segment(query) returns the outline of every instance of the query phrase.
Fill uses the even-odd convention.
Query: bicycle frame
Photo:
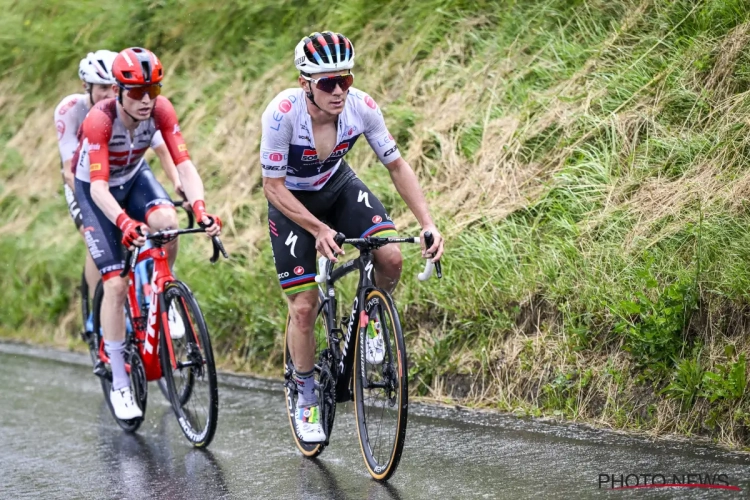
[[[367,293],[375,287],[371,277],[373,269],[373,256],[371,250],[363,250],[356,259],[347,262],[340,267],[330,271],[330,260],[326,265],[326,275],[329,276],[323,288],[319,286],[324,297],[319,307],[320,310],[326,308],[327,331],[331,337],[330,344],[336,346],[332,351],[335,369],[334,378],[336,382],[336,402],[352,401],[353,396],[350,386],[353,370],[355,352],[353,348],[356,338],[352,337],[356,321],[359,329],[357,335],[364,335],[368,320],[365,316],[364,299]],[[333,333],[341,331],[337,326],[338,321],[336,317],[337,306],[334,283],[354,271],[359,271],[358,292],[354,299],[345,334],[340,340]]]
[[[162,371],[158,353],[159,333],[169,335],[169,326],[166,309],[162,293],[167,283],[174,280],[168,264],[166,250],[160,246],[156,246],[138,253],[137,264],[152,258],[154,262],[154,270],[150,287],[151,298],[145,321],[137,297],[135,274],[135,267],[131,267],[127,275],[129,283],[127,299],[129,316],[134,330],[133,336],[143,362],[147,380],[152,381],[162,377]],[[103,362],[108,363],[109,359],[104,351],[104,343],[102,342],[99,349],[99,357]],[[170,358],[174,367],[176,363],[172,349],[172,343],[167,342],[170,352]],[[126,369],[130,372],[130,366],[126,363]]]

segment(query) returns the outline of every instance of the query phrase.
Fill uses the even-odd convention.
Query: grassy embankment
[[[750,418],[746,369],[750,234],[747,112],[750,105],[750,9],[744,1],[515,1],[333,2],[325,11],[308,2],[242,2],[241,6],[217,6],[204,0],[108,2],[83,16],[81,2],[3,1],[0,99],[0,329],[5,336],[63,343],[77,327],[75,289],[84,250],[64,212],[51,112],[60,97],[76,89],[75,65],[83,52],[105,46],[146,45],[160,53],[168,71],[164,92],[175,102],[193,156],[207,184],[209,204],[228,222],[225,238],[234,260],[210,268],[205,243],[184,241],[178,272],[197,292],[225,367],[270,374],[278,371],[284,303],[278,291],[267,238],[257,156],[260,112],[277,91],[295,84],[291,52],[298,37],[320,26],[336,28],[352,37],[358,49],[357,85],[378,100],[405,156],[419,174],[448,242],[444,281],[423,286],[413,278],[420,263],[413,250],[406,250],[405,277],[397,297],[408,334],[413,391],[425,396],[535,415],[553,415],[615,427],[710,436],[727,444],[748,446]],[[349,158],[362,177],[390,208],[403,232],[414,229],[413,221],[369,148],[360,145]]]

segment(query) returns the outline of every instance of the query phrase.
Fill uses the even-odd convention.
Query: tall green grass
[[[414,249],[405,249],[404,279],[397,296],[409,340],[412,386],[419,394],[461,398],[447,387],[462,376],[490,387],[485,394],[471,393],[473,403],[579,418],[605,419],[614,425],[715,435],[729,442],[747,444],[743,428],[750,422],[745,369],[750,246],[747,167],[750,151],[745,120],[750,107],[749,3],[740,0],[670,1],[520,1],[330,2],[325,6],[305,1],[209,3],[203,0],[108,2],[6,2],[1,5],[0,69],[11,90],[25,97],[16,114],[0,103],[0,143],[6,144],[17,126],[40,104],[51,106],[61,97],[47,83],[71,76],[82,53],[101,47],[148,46],[162,55],[169,71],[168,82],[181,116],[190,116],[201,105],[209,117],[199,125],[201,135],[215,132],[223,94],[240,80],[254,90],[281,61],[289,64],[284,77],[294,78],[291,50],[302,35],[319,28],[333,28],[355,39],[381,34],[388,39],[359,60],[358,78],[374,67],[386,72],[370,92],[392,96],[384,111],[402,151],[411,153],[427,186],[460,181],[461,171],[447,167],[457,157],[465,169],[476,169],[488,150],[482,139],[493,121],[513,117],[519,124],[503,147],[518,167],[536,167],[545,184],[506,217],[463,213],[448,190],[428,194],[448,238],[443,281],[424,286],[412,279],[421,264]],[[285,308],[274,274],[268,241],[247,248],[239,241],[232,264],[205,265],[205,244],[185,242],[177,272],[193,287],[210,322],[217,349],[232,366],[271,373],[278,363]],[[83,250],[71,236],[52,248],[41,242],[65,216],[59,203],[25,198],[0,186],[0,215],[10,221],[29,213],[36,219],[28,231],[0,240],[0,257],[7,268],[0,278],[0,325],[5,329],[54,323],[71,308]],[[437,131],[424,96],[432,88],[464,93],[479,78],[485,89],[462,103],[473,112],[447,137]],[[373,157],[360,155],[360,174],[398,218],[406,211],[382,169],[366,168]],[[246,203],[231,214],[243,228],[264,223],[261,195],[256,185]],[[208,192],[222,188],[230,169],[208,163]],[[10,181],[13,167],[25,159],[6,150],[1,176]],[[423,70],[418,83],[400,68]],[[195,86],[204,90],[200,102],[188,96]],[[446,107],[445,116],[463,111]]]

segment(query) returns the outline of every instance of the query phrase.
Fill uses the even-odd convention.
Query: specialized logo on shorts
[[[302,266],[298,266],[294,268],[294,273],[299,276],[300,274],[301,276],[304,272],[304,268]]]
[[[66,128],[65,124],[62,120],[58,120],[56,123],[56,127],[58,135],[58,139],[59,141],[62,137],[64,133]]]
[[[364,200],[365,204],[368,208],[372,208],[372,207],[369,202],[369,193],[365,191],[360,190],[359,193],[357,202],[361,202]]]
[[[285,114],[289,112],[292,108],[292,102],[288,99],[283,99],[279,104],[278,108],[280,112]]]
[[[376,215],[372,218],[372,222],[375,224],[379,224],[381,221],[382,223],[382,217],[378,215]]]
[[[298,236],[293,233],[293,230],[289,235],[285,242],[285,246],[290,246],[290,253],[293,257],[297,257],[294,251],[295,249],[296,242],[298,238]]]

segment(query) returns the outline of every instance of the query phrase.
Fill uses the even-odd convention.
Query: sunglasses
[[[120,87],[126,91],[127,96],[135,100],[141,101],[145,94],[148,94],[151,100],[155,98],[161,93],[161,83],[154,84],[141,86],[128,87],[122,86]]]
[[[310,78],[312,77],[303,76],[303,78],[315,84],[317,89],[330,94],[334,92],[337,85],[345,92],[353,85],[354,75],[350,73],[346,75],[341,75],[316,79]]]

